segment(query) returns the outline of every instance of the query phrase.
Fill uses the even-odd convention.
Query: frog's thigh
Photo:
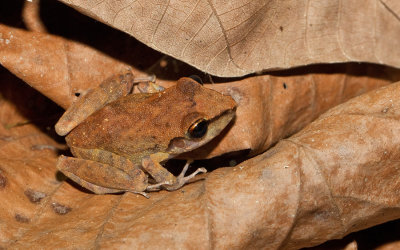
[[[68,177],[77,183],[97,194],[114,193],[124,191],[137,192],[141,192],[145,190],[147,186],[147,175],[139,169],[134,168],[129,173],[109,165],[94,161],[70,157],[60,156],[56,164],[58,169]]]
[[[163,154],[155,154],[150,156],[142,158],[142,167],[155,179],[157,183],[161,183],[168,182],[169,184],[173,184],[176,183],[176,177],[172,174],[159,163],[160,162],[164,160],[165,160],[166,156]]]
[[[70,149],[74,156],[84,159],[85,159],[102,163],[107,164],[124,171],[127,172],[132,171],[130,170],[136,169],[140,170],[140,166],[137,166],[128,159],[126,158],[105,150],[97,149],[87,149],[76,147],[71,147]]]

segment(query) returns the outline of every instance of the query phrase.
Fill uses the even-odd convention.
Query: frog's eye
[[[201,78],[197,75],[192,75],[188,77],[194,80],[202,85],[203,85],[203,82]]]
[[[208,122],[206,119],[202,118],[197,120],[189,127],[188,131],[189,135],[193,138],[199,138],[203,137],[206,133],[208,128]]]

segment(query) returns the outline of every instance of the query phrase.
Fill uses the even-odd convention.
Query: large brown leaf
[[[39,32],[28,32],[0,24],[0,34],[3,34],[0,44],[0,49],[2,57],[0,63],[16,75],[35,88],[55,101],[61,106],[65,108],[69,106],[73,99],[74,94],[82,92],[85,89],[95,86],[98,80],[106,77],[127,67],[127,66],[93,49],[77,42],[68,41],[62,38]],[[96,68],[91,67],[91,64],[97,64]],[[81,86],[83,82],[85,86]]]
[[[329,108],[364,92],[400,79],[400,74],[398,70],[370,65],[338,65],[336,66],[316,66],[294,71],[290,74],[284,72],[276,75],[263,75],[250,77],[235,81],[228,81],[218,84],[211,84],[206,86],[232,96],[238,102],[237,117],[233,126],[216,140],[195,152],[192,156],[197,159],[208,158],[231,152],[250,150],[253,155],[264,151],[280,139],[297,131],[313,120]],[[118,61],[94,49],[76,42],[69,41],[62,38],[39,32],[29,32],[0,25],[0,31],[9,42],[0,44],[2,59],[0,63],[16,75],[63,107],[67,107],[77,98],[75,94],[84,92],[88,89],[98,85],[103,80],[112,74],[127,68],[127,64]],[[176,82],[159,79],[158,83],[167,86]],[[133,73],[139,77],[146,76],[142,71],[133,68]]]
[[[125,1],[109,0],[94,1],[80,0],[59,0],[94,18],[133,36],[150,47],[188,63],[203,71],[220,76],[239,76],[263,70],[294,67],[313,63],[359,61],[380,63],[400,67],[400,39],[399,4],[395,1],[368,0],[364,1],[300,1],[296,0],[288,1],[241,0],[219,1],[204,0],[150,1],[141,1],[129,0]]]
[[[218,169],[207,175],[205,180],[199,180],[175,192],[164,191],[152,194],[150,199],[128,193],[121,195],[95,195],[84,192],[66,182],[58,182],[55,178],[55,149],[59,146],[33,125],[9,126],[24,121],[23,115],[15,115],[17,109],[12,103],[27,98],[27,89],[16,85],[15,80],[2,73],[2,86],[6,87],[1,105],[1,193],[1,246],[15,248],[91,248],[95,247],[182,248],[295,248],[315,245],[333,238],[340,238],[349,233],[400,217],[400,184],[398,163],[400,159],[400,123],[400,82],[354,99],[329,111],[299,133],[279,143],[269,151],[235,167]],[[38,107],[33,101],[32,108]]]

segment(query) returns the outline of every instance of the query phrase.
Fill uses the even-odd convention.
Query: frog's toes
[[[184,184],[196,176],[197,174],[202,173],[206,173],[207,171],[206,169],[202,167],[203,168],[199,168],[194,172],[188,176],[181,178],[178,177],[177,180],[178,182],[183,182],[183,184]],[[182,178],[182,181],[181,180]]]
[[[132,191],[128,190],[127,192],[130,192],[135,194],[139,194],[143,196],[148,199],[150,198],[150,195],[148,193],[144,192]],[[148,191],[147,188],[146,191]]]
[[[165,189],[170,191],[179,189],[180,188],[186,183],[200,173],[205,173],[208,171],[204,168],[199,168],[194,172],[191,174],[187,176],[185,176],[185,174],[190,164],[190,162],[186,163],[182,171],[178,177],[176,178],[176,182],[172,184],[168,185],[168,184],[162,186],[165,188]]]

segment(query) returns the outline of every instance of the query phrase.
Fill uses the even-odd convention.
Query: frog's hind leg
[[[58,160],[56,165],[58,169],[68,177],[83,187],[97,194],[116,193],[127,191],[144,195],[146,197],[148,197],[143,191],[147,188],[147,175],[139,169],[134,169],[129,173],[109,165],[94,161],[77,158],[68,157],[61,155]]]
[[[135,165],[133,162],[126,158],[108,151],[100,149],[88,149],[76,147],[72,146],[70,149],[73,155],[80,158],[89,160],[102,163],[107,164],[123,171],[128,172],[133,170],[134,169],[140,170],[140,166]]]

